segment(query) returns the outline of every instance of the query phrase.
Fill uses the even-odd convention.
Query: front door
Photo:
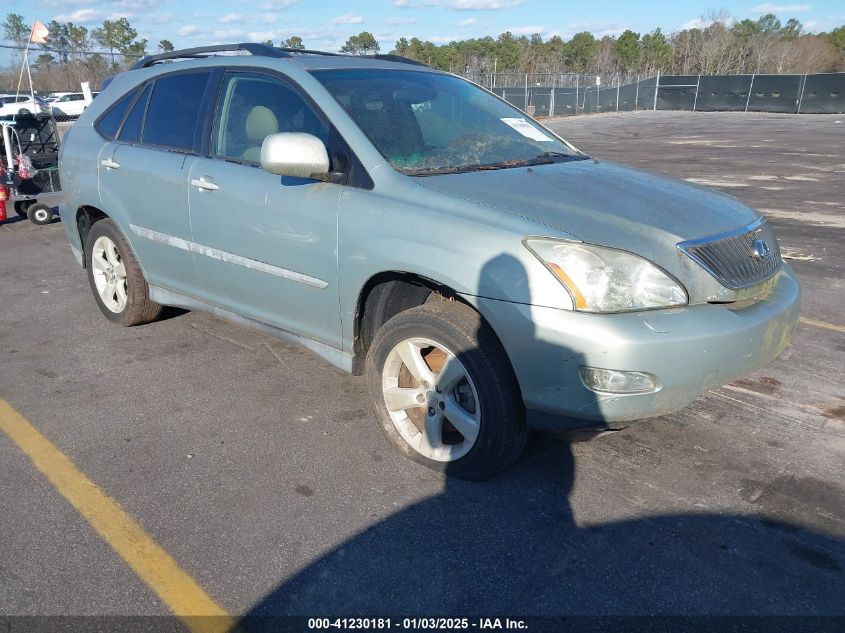
[[[196,266],[209,303],[340,349],[341,332],[337,284],[337,211],[343,186],[311,180],[282,177],[263,171],[259,166],[261,145],[267,135],[279,132],[308,132],[328,142],[329,128],[294,88],[276,76],[246,71],[225,73],[213,125],[209,157],[196,158],[190,169],[189,206]]]

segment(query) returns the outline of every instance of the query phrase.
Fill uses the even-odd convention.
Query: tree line
[[[567,41],[556,35],[544,40],[541,35],[517,36],[507,31],[498,36],[463,40],[439,45],[416,38],[402,38],[397,41],[393,52],[428,64],[439,69],[476,76],[497,72],[557,74],[568,73],[653,75],[657,73],[683,75],[765,73],[807,73],[845,70],[845,26],[841,26],[828,33],[808,34],[796,18],[782,22],[774,13],[734,23],[726,12],[720,11],[701,18],[701,26],[685,29],[666,35],[658,28],[643,34],[627,30],[617,36],[596,37],[590,32],[578,32]]]
[[[826,33],[808,33],[796,18],[782,22],[774,13],[736,22],[724,11],[713,11],[699,20],[700,25],[664,35],[660,28],[642,34],[627,30],[617,36],[597,37],[585,30],[566,40],[557,35],[544,39],[540,33],[520,36],[510,33],[437,44],[414,37],[399,39],[390,52],[423,62],[435,68],[477,78],[493,73],[534,74],[583,73],[609,75],[698,74],[783,73],[825,72],[845,70],[845,24]],[[32,45],[33,82],[38,90],[75,90],[81,81],[91,81],[95,89],[106,76],[126,68],[148,53],[151,46],[125,18],[118,18],[91,29],[69,22],[51,21],[47,26],[49,33],[48,44]],[[30,26],[20,14],[9,13],[1,26],[5,38],[21,50],[29,40]],[[364,31],[349,37],[339,52],[356,55],[380,53],[380,45],[371,32]],[[9,89],[18,80],[13,69],[5,73],[0,70],[0,89]],[[279,42],[278,47],[303,50],[305,46],[301,37],[292,36]],[[161,39],[151,52],[168,52],[175,49],[171,40]]]

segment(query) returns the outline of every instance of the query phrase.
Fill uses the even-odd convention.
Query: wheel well
[[[98,221],[110,217],[100,210],[92,206],[82,206],[77,210],[76,222],[81,242],[81,249],[84,253],[86,239],[89,232],[94,223]],[[83,267],[85,264],[85,258],[83,255]]]
[[[353,373],[360,376],[364,371],[364,362],[371,343],[376,333],[382,325],[396,314],[433,300],[445,300],[466,302],[453,290],[428,278],[408,273],[398,272],[386,272],[372,277],[364,286],[360,294],[356,308],[354,330],[354,350]]]

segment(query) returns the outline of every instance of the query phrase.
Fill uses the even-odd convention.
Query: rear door
[[[124,233],[130,241],[149,283],[194,296],[199,296],[199,283],[190,247],[191,234],[187,195],[189,174],[200,135],[199,124],[205,104],[205,93],[209,83],[211,71],[185,71],[157,77],[142,88],[114,141],[100,152],[99,172],[100,194],[104,210],[118,220]]]

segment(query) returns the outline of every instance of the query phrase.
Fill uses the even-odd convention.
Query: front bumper
[[[705,390],[726,384],[771,362],[784,350],[798,321],[800,305],[800,286],[785,263],[781,271],[762,286],[754,299],[730,304],[708,304],[654,311],[598,315],[477,298],[473,301],[500,337],[513,365],[529,415],[529,424],[546,428],[626,421],[660,416],[683,409]],[[587,388],[580,379],[579,368],[583,366],[650,373],[657,378],[657,391],[633,394],[598,393]],[[553,422],[559,415],[570,419]]]

